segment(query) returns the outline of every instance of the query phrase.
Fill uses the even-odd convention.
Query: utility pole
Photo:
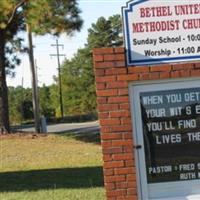
[[[29,58],[30,66],[32,77],[32,95],[33,107],[34,113],[35,131],[38,133],[40,133],[40,123],[39,108],[38,91],[37,83],[36,82],[37,80],[35,71],[34,60],[33,50],[32,35],[31,27],[27,24],[28,44],[29,42]]]
[[[21,132],[23,128],[23,123],[22,125],[23,120],[23,116],[24,112],[23,108],[24,96],[24,89],[23,91],[24,87],[24,78],[22,75],[22,80],[21,84],[22,90],[21,103],[22,101],[20,108],[21,106]]]
[[[65,54],[60,54],[59,50],[59,46],[60,47],[64,48],[64,45],[63,44],[59,44],[58,41],[59,40],[56,40],[56,44],[51,44],[51,46],[56,47],[56,54],[50,54],[50,56],[56,56],[57,58],[58,66],[58,70],[59,86],[59,91],[60,107],[61,116],[63,119],[64,115],[63,110],[63,106],[62,91],[62,84],[61,71],[60,60],[60,56],[65,56]]]

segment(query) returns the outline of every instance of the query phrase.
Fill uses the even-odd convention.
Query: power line
[[[61,56],[65,56],[65,54],[60,54],[60,47],[64,48],[64,45],[63,44],[59,44],[58,41],[59,40],[56,40],[56,44],[51,44],[51,46],[56,47],[56,54],[50,54],[51,58],[52,57],[56,56],[57,58],[58,65],[58,69],[59,85],[59,92],[60,104],[60,108],[61,116],[63,119],[64,114],[63,113],[63,105],[62,90],[62,82],[61,73],[60,58]]]

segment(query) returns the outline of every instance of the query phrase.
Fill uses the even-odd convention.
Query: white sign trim
[[[124,37],[126,50],[127,60],[127,66],[140,65],[146,65],[168,63],[176,62],[195,61],[200,60],[200,44],[198,45],[200,42],[200,27],[197,29],[190,29],[184,30],[179,23],[179,30],[167,31],[158,32],[138,33],[133,33],[130,28],[136,20],[140,19],[145,20],[150,21],[161,20],[169,20],[170,16],[163,16],[156,18],[155,16],[151,17],[144,17],[144,19],[138,17],[138,13],[137,9],[142,5],[145,7],[150,7],[150,4],[152,7],[161,6],[170,6],[177,5],[198,4],[197,1],[192,1],[186,0],[182,1],[180,0],[172,1],[164,0],[160,1],[156,0],[136,0],[128,2],[126,6],[122,8],[123,21],[124,31]],[[149,45],[140,45],[140,47],[133,45],[133,39],[138,37],[138,35],[145,38],[145,33],[149,39],[157,38],[157,39],[161,36],[165,37],[168,35],[170,36],[174,34],[174,39],[178,36],[180,37],[178,42],[174,42],[169,44],[158,44],[160,43]],[[149,55],[144,55],[144,48],[150,49],[149,53],[152,49],[152,54],[157,52],[162,49],[166,50],[165,55],[155,56]],[[185,15],[175,16],[178,21],[179,17],[181,22],[182,19],[188,19],[190,20],[200,18],[200,14],[193,15],[185,14]],[[175,20],[172,14],[171,19]],[[193,41],[188,37],[192,37]],[[171,13],[172,11],[167,10]]]
[[[175,200],[173,199],[180,200],[197,200],[200,195],[200,190],[199,188],[200,180],[196,179],[196,180],[179,181],[177,182],[159,183],[147,184],[146,168],[145,161],[144,147],[143,134],[142,121],[140,105],[139,97],[141,92],[149,92],[163,90],[168,90],[169,87],[170,90],[177,89],[184,89],[189,88],[198,87],[200,80],[197,78],[189,78],[185,79],[179,79],[165,80],[161,81],[163,85],[160,85],[160,81],[140,82],[131,83],[129,86],[129,90],[131,105],[131,110],[133,130],[133,137],[136,144],[142,145],[141,149],[136,150],[136,164],[138,191],[139,199],[142,200]],[[164,194],[169,195],[169,198],[158,197]],[[188,188],[192,190],[190,194],[182,194],[185,192],[187,193]],[[150,197],[153,193],[154,197]]]

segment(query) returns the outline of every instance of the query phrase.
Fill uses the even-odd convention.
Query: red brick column
[[[93,53],[96,83],[96,88],[99,118],[101,129],[101,138],[103,154],[104,168],[104,181],[106,190],[107,200],[137,200],[137,193],[136,174],[134,158],[134,151],[132,133],[131,115],[128,88],[129,82],[135,81],[152,80],[176,78],[198,76],[200,76],[200,63],[194,63],[170,65],[150,66],[128,67],[125,66],[125,59],[124,48],[103,48],[101,49],[94,49]]]

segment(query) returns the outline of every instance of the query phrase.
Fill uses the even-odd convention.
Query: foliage
[[[96,47],[100,47],[116,45],[122,45],[121,30],[121,20],[119,15],[115,15],[108,18],[108,20],[102,17],[98,19],[96,24],[93,24],[91,28],[88,31],[88,42],[84,48],[78,50],[71,60],[65,60],[61,68],[62,85],[63,101],[64,112],[65,116],[78,115],[92,113],[96,112],[96,98],[95,89],[93,68],[92,57],[92,48]],[[39,98],[41,115],[43,115],[48,118],[59,117],[61,116],[60,109],[59,93],[58,82],[58,78],[55,77],[55,84],[48,86],[43,85],[43,86],[39,88]],[[31,102],[31,93],[30,89],[24,89],[20,88],[16,88],[16,92],[13,88],[10,91],[10,106],[11,110],[10,115],[13,122],[20,122],[20,120],[25,120],[29,119],[29,115],[32,111],[32,108],[29,103]],[[29,93],[28,98],[25,98],[20,104],[20,97],[21,93]],[[16,109],[17,105],[28,105],[27,110],[23,109],[23,115],[22,117],[21,107]],[[107,40],[108,37],[109,39],[112,34],[113,41]],[[15,94],[20,93],[17,95]]]
[[[67,0],[69,1],[63,0],[8,0],[6,1],[0,1],[0,11],[1,15],[0,20],[0,29],[5,30],[7,34],[11,39],[13,36],[13,29],[16,33],[20,30],[24,30],[25,24],[29,24],[32,28],[32,31],[38,34],[44,34],[49,33],[57,35],[64,32],[68,34],[72,34],[76,30],[80,30],[83,21],[79,18],[80,11],[77,5],[77,0]]]
[[[122,28],[120,15],[115,15],[108,18],[108,20],[103,17],[101,17],[97,20],[96,24],[92,24],[92,27],[88,30],[88,34],[87,43],[84,48],[78,50],[77,52],[71,60],[66,60],[62,66],[62,72],[61,70],[62,77],[64,108],[65,114],[80,114],[92,112],[96,111],[96,97],[95,88],[93,67],[92,56],[92,49],[94,48],[115,46],[119,46],[123,44],[122,38],[121,36],[122,32]]]
[[[92,112],[96,111],[95,110],[96,103],[95,98],[94,77],[91,62],[92,64],[91,55],[91,54],[88,48],[84,48],[86,49],[79,49],[76,55],[70,60],[66,60],[63,66],[62,67],[62,77],[63,91],[64,107],[65,113],[70,114],[82,114]]]
[[[29,88],[24,88],[20,86],[19,86],[15,88],[13,87],[9,87],[9,104],[10,110],[9,108],[10,114],[10,118],[11,124],[18,124],[24,122],[28,120],[32,120],[33,118],[33,113],[32,94],[32,90]],[[51,87],[43,85],[42,87],[39,87],[39,100],[40,114],[48,118],[56,116],[55,115],[55,109],[52,103],[51,98]]]
[[[13,87],[9,87],[9,104],[10,110],[9,108],[10,114],[10,119],[12,124],[16,124],[21,122],[25,120],[33,119],[33,113],[32,98],[32,94],[31,89],[25,89],[20,86],[19,86],[15,88]]]
[[[1,91],[0,96],[0,132],[9,131],[8,103],[7,89],[6,80],[6,67],[14,68],[15,64],[19,64],[19,61],[14,53],[16,49],[15,47],[20,47],[22,39],[18,37],[17,33],[25,30],[25,25],[28,25],[29,29],[37,34],[42,35],[49,33],[51,34],[58,35],[65,32],[68,35],[72,35],[74,31],[79,31],[82,25],[82,21],[79,16],[80,12],[77,4],[77,0],[14,0],[0,1],[0,72],[1,76],[0,83],[0,87]],[[6,55],[12,55],[12,58],[9,56]],[[17,44],[16,46],[12,44]]]
[[[58,84],[52,84],[50,87],[50,97],[52,104],[52,105],[54,109],[55,113],[54,117],[58,118],[59,117],[61,116],[60,107],[59,91],[59,89]],[[55,79],[56,81],[56,78]]]
[[[22,114],[21,110],[22,112],[21,102],[23,90],[21,87],[13,88],[15,87],[9,87],[9,98],[10,106],[9,104],[10,110],[9,108],[10,114],[9,112],[10,118],[10,119],[12,122],[14,124],[18,122],[21,122],[22,120]]]
[[[80,10],[78,9],[76,0],[64,1],[66,0],[56,0],[58,1],[50,0],[14,0],[9,0],[5,1],[0,1],[0,11],[1,15],[0,20],[0,30],[5,30],[6,46],[6,51],[7,59],[6,66],[12,68],[13,68],[20,63],[19,59],[13,54],[17,51],[22,51],[27,50],[22,47],[22,43],[23,39],[16,34],[21,31],[25,31],[26,23],[30,25],[33,32],[40,35],[43,35],[47,33],[58,35],[64,32],[69,35],[73,34],[74,30],[80,31],[82,21],[79,17]],[[9,59],[10,55],[12,55],[12,59]]]
[[[51,93],[50,87],[48,87],[44,85],[43,86],[39,88],[39,97],[40,113],[41,115],[47,117],[47,118],[54,117],[55,115],[55,110],[52,104],[51,95],[50,91]]]
[[[110,17],[109,17],[107,21],[104,17],[100,17],[97,21],[95,25],[94,22],[89,30],[88,28],[88,37],[87,39],[88,45],[90,49],[102,47],[111,47],[120,46],[123,44],[122,33],[122,28],[121,19],[120,15],[114,15]]]

